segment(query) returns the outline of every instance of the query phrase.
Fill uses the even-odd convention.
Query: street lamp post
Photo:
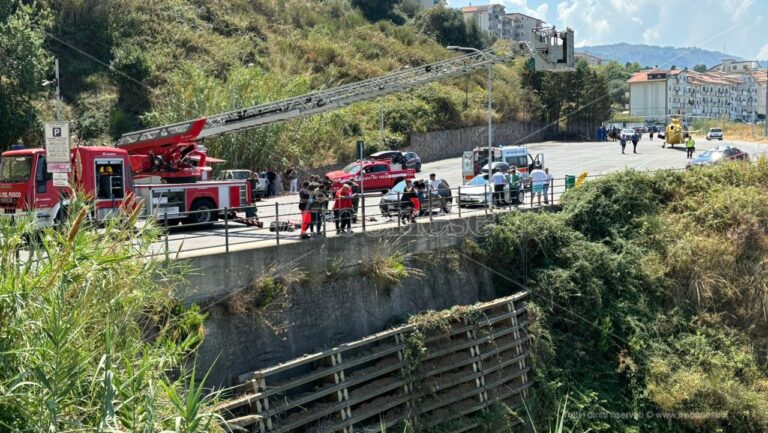
[[[491,178],[492,170],[493,153],[492,144],[492,95],[493,63],[488,63],[488,117],[488,149],[489,183]],[[478,54],[485,55],[479,49],[471,47],[453,46],[448,46],[447,50],[471,52]]]

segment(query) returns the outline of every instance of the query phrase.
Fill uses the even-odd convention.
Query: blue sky
[[[503,4],[508,12],[520,12],[535,16],[559,27],[570,26],[576,31],[576,46],[608,44],[623,42],[665,46],[686,47],[692,46],[719,51],[749,59],[768,59],[768,0],[493,0],[489,1],[465,0],[449,0],[449,6],[455,7],[493,3]]]

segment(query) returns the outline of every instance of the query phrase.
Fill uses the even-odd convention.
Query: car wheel
[[[452,208],[452,200],[447,200],[445,203],[444,209],[441,209],[446,213],[450,213]]]
[[[421,172],[422,166],[421,168],[421,164],[418,164],[415,169],[417,173]]]

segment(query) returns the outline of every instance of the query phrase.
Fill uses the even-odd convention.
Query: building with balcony
[[[465,21],[474,20],[480,29],[486,32],[492,38],[533,42],[533,29],[546,25],[544,21],[521,13],[506,13],[505,6],[498,4],[492,4],[488,5],[470,6],[461,8]]]
[[[511,39],[519,41],[533,42],[533,30],[536,28],[545,26],[545,21],[520,13],[507,13],[506,16],[507,20],[511,21],[512,29]]]
[[[689,70],[666,70],[652,69],[635,73],[628,81],[630,88],[630,115],[643,117],[647,120],[655,120],[664,121],[669,115],[680,115],[686,123],[695,118],[726,118],[731,120],[748,122],[756,119],[758,106],[758,82],[751,74],[727,74],[719,72],[701,73]]]

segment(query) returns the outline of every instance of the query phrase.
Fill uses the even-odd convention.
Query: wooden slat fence
[[[529,368],[526,364],[528,343],[525,292],[490,302],[425,316],[418,324],[406,325],[268,368],[240,376],[240,394],[220,404],[217,409],[232,430],[263,433],[308,432],[380,432],[382,425],[399,432],[406,421],[417,431],[433,428],[456,433],[479,431],[482,426],[477,419],[498,401],[514,407],[527,395]]]

